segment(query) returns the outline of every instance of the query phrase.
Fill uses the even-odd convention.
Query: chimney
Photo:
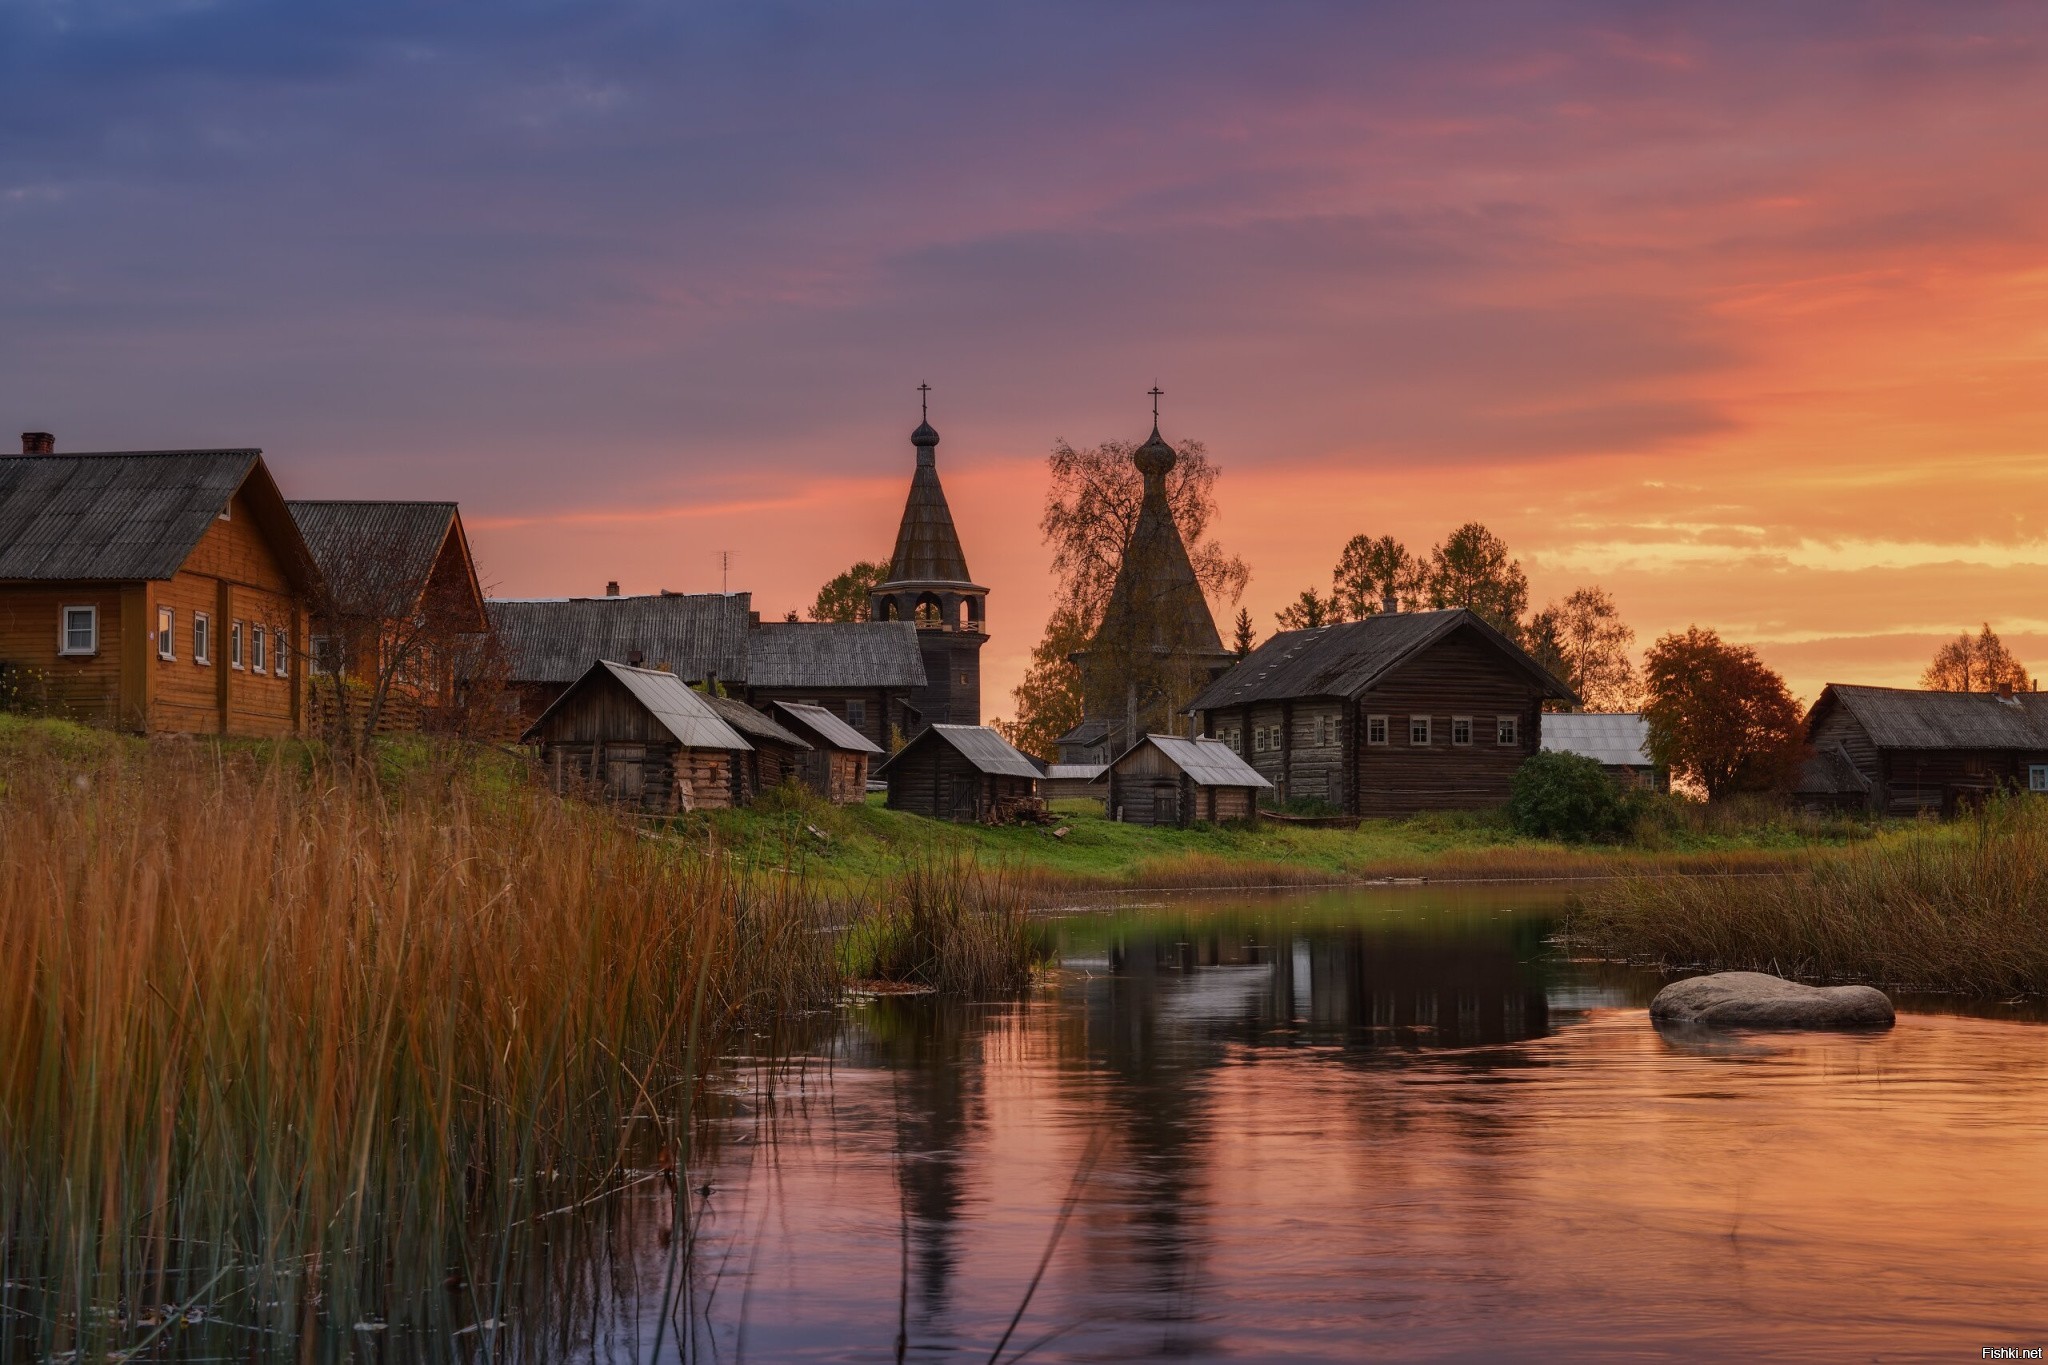
[[[762,624],[761,613],[757,611],[749,611],[749,623],[751,627],[758,627]]]
[[[1398,600],[1395,590],[1389,586],[1383,593],[1381,608],[1384,614],[1396,614],[1398,610]]]
[[[637,648],[629,651],[628,657],[628,661],[631,666],[638,667],[642,666],[644,661],[644,652]]]
[[[20,434],[21,444],[21,453],[25,455],[46,455],[54,453],[54,434],[47,432],[24,432]]]
[[[606,597],[616,597],[620,596],[620,586],[617,580],[607,581],[605,592]]]
[[[2008,679],[1999,683],[1997,691],[1999,696],[2004,699],[2012,699],[2014,692],[2013,683]]]

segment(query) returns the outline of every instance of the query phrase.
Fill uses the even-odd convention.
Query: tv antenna
[[[729,550],[722,550],[718,552],[721,572],[721,594],[729,594],[729,572],[733,557],[733,552]]]

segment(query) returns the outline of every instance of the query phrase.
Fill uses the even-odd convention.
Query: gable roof
[[[908,745],[875,769],[879,776],[906,755],[926,744],[943,742],[955,749],[976,769],[989,775],[1026,777],[1036,780],[1042,775],[1038,766],[1027,756],[1012,746],[995,731],[986,727],[936,723],[926,727]]]
[[[846,752],[881,754],[883,749],[822,706],[776,700],[769,703],[769,711],[788,721],[791,726],[815,739],[822,746]]]
[[[715,713],[737,732],[749,739],[783,744],[797,749],[810,750],[811,744],[785,728],[763,713],[735,698],[693,693],[700,696]]]
[[[646,665],[664,665],[688,683],[714,675],[724,681],[745,682],[748,670],[749,594],[737,593],[547,599],[498,599],[486,605],[513,682],[564,683],[578,680],[597,659],[629,659],[636,650]]]
[[[608,676],[619,682],[682,746],[693,748],[748,751],[754,747],[734,731],[702,695],[695,692],[676,674],[600,660],[591,664],[579,678],[547,707],[522,736],[523,741],[537,734],[551,717],[594,680]]]
[[[914,624],[908,621],[835,623],[765,622],[750,633],[745,681],[752,688],[914,688],[927,682]]]
[[[2048,697],[2032,692],[2016,693],[2008,699],[1992,693],[1961,693],[1836,684],[1828,684],[1808,715],[1806,727],[1809,736],[1826,708],[1839,705],[1853,717],[1877,747],[1904,749],[1951,749],[2048,751]]]
[[[1371,688],[1418,653],[1462,629],[1472,630],[1533,682],[1546,696],[1577,704],[1577,697],[1522,649],[1468,609],[1458,608],[1425,612],[1376,614],[1357,621],[1275,634],[1207,688],[1190,704],[1193,711],[1259,702],[1306,697],[1354,697]]]
[[[1114,767],[1140,748],[1149,745],[1159,750],[1164,757],[1199,786],[1269,788],[1274,785],[1243,760],[1229,745],[1217,740],[1205,738],[1192,739],[1167,735],[1147,734],[1117,759]]]
[[[1810,796],[1841,796],[1868,797],[1872,790],[1871,780],[1857,768],[1840,744],[1813,751],[1803,762],[1798,779],[1793,790],[1795,795]]]
[[[390,617],[404,616],[417,605],[451,535],[457,543],[469,585],[481,610],[482,596],[454,502],[415,501],[291,500],[287,505],[333,595],[346,598],[347,607]]]
[[[1579,713],[1543,713],[1540,718],[1540,737],[1542,750],[1573,753],[1592,758],[1604,766],[1647,767],[1655,766],[1647,750],[1649,730],[1646,720],[1638,713],[1593,714]]]
[[[256,448],[0,456],[0,580],[167,580],[174,577],[238,492],[242,492],[289,578],[303,589],[316,572],[302,537]]]

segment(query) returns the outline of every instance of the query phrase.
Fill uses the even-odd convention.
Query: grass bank
[[[2048,801],[2021,795],[1993,802],[1969,819],[1946,825],[1919,825],[1866,845],[1820,852],[1799,868],[1760,878],[1712,882],[1685,878],[1637,878],[1591,888],[1566,929],[1574,951],[1665,966],[1767,971],[1817,981],[1853,981],[1990,996],[2048,993]]]

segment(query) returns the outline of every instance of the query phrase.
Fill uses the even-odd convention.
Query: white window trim
[[[283,678],[288,676],[287,663],[290,652],[285,631],[281,628],[273,632],[272,651],[272,672],[274,677]]]
[[[1431,747],[1433,740],[1432,717],[1411,715],[1409,719],[1409,747]],[[1421,733],[1420,742],[1416,738],[1418,725]]]
[[[212,661],[212,644],[211,617],[209,613],[195,612],[193,616],[193,662],[197,665],[210,665]]]
[[[1496,737],[1497,745],[1504,747],[1516,745],[1519,741],[1519,725],[1517,717],[1505,716],[1497,716],[1496,721]]]
[[[266,640],[266,631],[259,623],[251,626],[249,663],[251,673],[262,674],[267,673]]]
[[[2040,793],[2048,793],[2048,764],[2029,765],[2028,775],[2030,791]]]
[[[244,622],[236,620],[231,623],[230,636],[230,666],[234,669],[242,671],[245,667],[244,659],[245,629]]]
[[[1387,747],[1390,743],[1391,727],[1390,716],[1383,714],[1376,714],[1367,716],[1367,746],[1372,747]],[[1373,738],[1376,726],[1379,738]]]
[[[167,606],[159,606],[156,610],[156,652],[158,660],[175,662],[175,609]]]
[[[1471,747],[1474,742],[1473,735],[1473,718],[1469,716],[1452,716],[1451,742],[1454,747]],[[1458,737],[1461,724],[1464,728],[1465,738],[1461,741]]]
[[[59,657],[92,657],[99,652],[98,610],[95,604],[73,604],[60,607],[59,620]],[[91,639],[90,647],[74,649],[70,644],[70,616],[76,612],[84,612],[88,616]]]

